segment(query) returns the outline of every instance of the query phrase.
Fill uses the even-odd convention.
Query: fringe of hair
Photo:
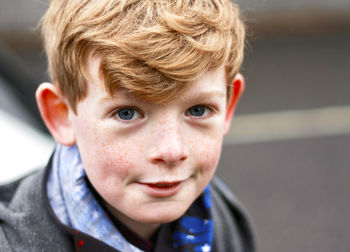
[[[86,81],[87,75],[85,67],[89,57],[97,54],[102,56],[100,72],[104,80],[107,91],[111,94],[118,88],[125,88],[145,101],[156,103],[166,102],[177,97],[194,81],[207,72],[221,66],[225,66],[228,90],[233,79],[240,67],[243,60],[245,30],[238,7],[227,0],[101,0],[97,1],[89,0],[51,0],[49,8],[41,20],[42,34],[49,65],[49,72],[53,81],[60,89],[74,110],[77,103],[87,95]]]

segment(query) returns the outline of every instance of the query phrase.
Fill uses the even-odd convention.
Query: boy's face
[[[113,214],[130,227],[141,228],[145,224],[157,224],[169,222],[181,217],[191,204],[205,188],[214,174],[219,160],[224,133],[224,127],[227,122],[226,113],[226,90],[224,68],[206,74],[192,85],[181,97],[166,104],[158,105],[147,103],[135,97],[124,90],[118,90],[112,98],[104,88],[104,83],[99,77],[100,58],[93,58],[88,65],[88,96],[77,105],[77,115],[70,111],[70,117],[81,156],[88,177],[91,183],[103,199]]]

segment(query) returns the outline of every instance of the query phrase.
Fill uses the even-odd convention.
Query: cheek
[[[113,202],[112,198],[117,198],[121,199],[124,197],[123,190],[125,184],[127,184],[132,173],[131,171],[133,166],[123,154],[124,153],[116,154],[119,152],[119,148],[114,148],[105,145],[101,147],[94,148],[95,152],[90,155],[85,156],[85,161],[82,156],[82,159],[85,167],[85,171],[91,183],[96,190],[102,198],[110,203]]]
[[[94,178],[106,184],[119,184],[130,176],[131,172],[135,170],[135,165],[132,161],[135,154],[125,145],[112,145],[104,144],[100,146],[95,146],[91,148],[87,151],[87,155],[82,155],[82,159],[85,166],[85,169],[89,177]]]
[[[207,172],[211,174],[215,172],[217,166],[220,158],[222,145],[222,138],[218,137],[211,137],[213,138],[207,137],[209,138],[202,139],[197,142],[196,146],[191,149],[194,150],[194,154],[200,167],[202,168],[202,172]]]
[[[90,126],[82,127],[77,136],[77,143],[86,172],[92,184],[99,182],[106,185],[111,184],[121,183],[121,180],[129,176],[129,171],[133,169],[134,164],[131,162],[136,154],[132,149],[129,144],[122,141],[117,141],[112,137],[112,133],[102,127],[94,127],[94,124],[86,124]]]
[[[207,163],[208,165],[208,169],[216,169],[216,167],[220,158],[221,154],[221,144],[213,143],[210,145],[209,145],[207,150],[205,151],[204,152],[202,156],[203,162]]]
[[[200,156],[201,162],[207,164],[208,168],[214,166],[215,168],[220,158],[224,134],[223,131],[224,120],[222,116],[216,120],[208,130],[204,131],[200,134],[197,135],[197,140],[193,149],[197,151]]]

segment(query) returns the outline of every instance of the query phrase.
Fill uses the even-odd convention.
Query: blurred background
[[[246,78],[247,88],[239,106],[230,133],[226,138],[218,173],[234,191],[249,211],[255,226],[259,251],[266,252],[278,252],[313,251],[311,252],[350,251],[350,204],[349,200],[350,186],[349,154],[350,142],[350,0],[295,0],[291,1],[269,0],[239,0],[238,4],[243,9],[248,27],[248,42],[245,60],[242,71]],[[0,183],[4,183],[45,165],[54,147],[53,143],[39,117],[34,100],[34,92],[39,82],[48,81],[45,57],[42,51],[39,33],[34,28],[47,6],[47,0],[0,0]]]

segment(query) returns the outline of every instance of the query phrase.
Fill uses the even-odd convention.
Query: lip
[[[184,181],[175,181],[171,182],[165,181],[158,181],[160,182],[152,183],[140,183],[138,184],[142,186],[146,193],[154,197],[169,197],[174,195],[180,190],[182,186]]]

